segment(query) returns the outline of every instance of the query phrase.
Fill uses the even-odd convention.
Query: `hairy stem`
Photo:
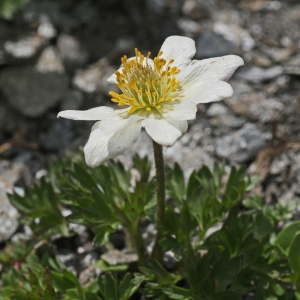
[[[156,182],[157,204],[157,217],[156,222],[157,232],[156,241],[153,249],[152,256],[155,259],[162,264],[163,256],[163,251],[159,243],[163,236],[162,229],[165,216],[165,176],[164,167],[163,150],[162,146],[153,141],[154,154],[156,171]]]

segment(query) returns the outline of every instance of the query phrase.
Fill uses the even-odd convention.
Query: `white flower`
[[[233,91],[231,86],[226,82],[238,67],[244,64],[242,58],[232,55],[202,60],[191,60],[196,51],[194,41],[190,38],[178,36],[171,36],[166,39],[157,56],[152,60],[149,53],[145,57],[136,49],[136,56],[128,60],[125,55],[122,59],[122,66],[107,80],[111,83],[116,83],[121,93],[110,92],[112,101],[127,108],[115,110],[109,107],[98,107],[84,111],[74,111],[70,110],[60,112],[57,116],[70,119],[96,121],[84,150],[86,162],[90,167],[95,167],[107,160],[121,154],[136,142],[143,126],[149,135],[155,142],[164,146],[171,146],[187,130],[188,124],[187,120],[196,119],[197,104],[221,100],[232,95]]]

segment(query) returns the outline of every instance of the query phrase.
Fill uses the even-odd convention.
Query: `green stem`
[[[127,229],[127,226],[125,229],[125,238],[126,248],[128,252],[135,252],[136,249],[134,240],[133,235],[131,231]]]
[[[135,251],[137,252],[139,260],[139,266],[144,267],[148,266],[147,265],[146,259],[145,256],[145,251],[144,242],[141,235],[138,224],[138,221],[137,224],[133,225],[131,229],[131,236],[132,236],[134,241]]]
[[[123,224],[125,228],[125,232],[126,246],[129,251],[134,251],[137,253],[139,260],[139,266],[146,267],[147,265],[145,255],[145,251],[144,242],[141,235],[139,228],[139,221],[133,222],[125,215],[123,211],[119,211],[119,215],[120,214],[123,221]]]
[[[164,167],[163,150],[162,146],[153,141],[154,156],[155,160],[156,174],[156,182],[157,204],[157,217],[156,222],[157,232],[156,241],[152,253],[152,257],[162,264],[163,258],[163,250],[159,243],[163,236],[162,227],[163,229],[163,224],[165,217],[165,176]]]

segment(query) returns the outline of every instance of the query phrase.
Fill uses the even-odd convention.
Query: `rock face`
[[[216,152],[219,157],[226,158],[233,162],[238,163],[244,163],[251,159],[253,159],[258,152],[266,146],[267,136],[262,133],[257,127],[257,126],[251,123],[246,123],[241,129],[224,137],[217,141],[216,146]]]
[[[3,191],[0,187],[0,225],[1,223],[0,232],[0,242],[2,242],[8,240],[16,230],[18,226],[18,213],[16,209],[11,205],[4,190]]]
[[[229,54],[234,50],[236,46],[232,43],[223,38],[221,35],[216,34],[212,32],[207,31],[202,34],[197,41],[196,53],[196,57],[199,58],[204,58],[221,56]]]
[[[240,71],[237,73],[240,78],[251,83],[258,83],[268,81],[273,79],[279,76],[283,73],[283,68],[280,66],[274,66],[276,67],[267,68],[267,69],[256,67],[252,67],[244,68]]]
[[[41,54],[36,66],[37,71],[43,73],[55,72],[60,73],[64,73],[64,67],[60,58],[58,54],[58,52],[56,48],[52,46],[49,46],[45,48]]]
[[[20,68],[11,68],[3,71],[0,75],[0,89],[6,97],[10,105],[23,115],[29,117],[41,117],[51,107],[52,107],[58,103],[67,89],[68,85],[68,80],[66,76],[55,72],[41,73],[32,67],[26,67]]]
[[[0,230],[0,242],[8,240],[16,230],[19,224],[18,221],[18,214],[17,209],[10,204],[9,200],[6,193],[8,192],[12,192],[13,186],[18,179],[19,179],[20,173],[23,167],[22,163],[15,163],[11,164],[8,160],[0,160],[0,225],[1,223]]]

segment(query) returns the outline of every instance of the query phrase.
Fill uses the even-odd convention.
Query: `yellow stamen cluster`
[[[121,59],[123,66],[122,72],[115,71],[118,83],[117,87],[123,92],[120,94],[113,92],[108,93],[112,96],[112,101],[116,103],[120,106],[130,106],[128,113],[131,114],[136,113],[140,115],[145,115],[154,114],[155,117],[160,118],[165,110],[170,108],[174,103],[179,101],[180,95],[182,91],[179,80],[177,82],[175,75],[181,71],[176,67],[170,65],[175,61],[171,59],[167,63],[165,59],[161,58],[162,50],[153,60],[153,64],[149,62],[150,51],[146,57],[136,49],[135,50],[136,57],[130,60],[125,56]]]

